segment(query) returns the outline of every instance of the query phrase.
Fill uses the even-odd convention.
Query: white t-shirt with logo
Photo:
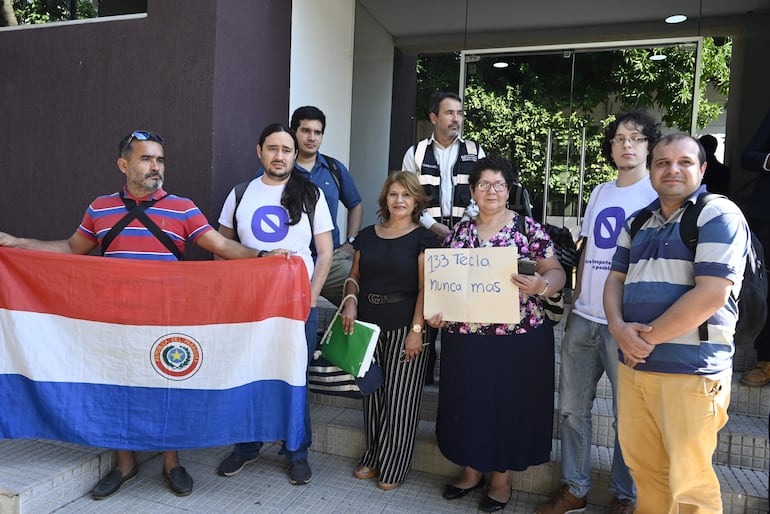
[[[650,178],[646,176],[630,186],[619,187],[612,181],[601,184],[592,191],[586,210],[581,235],[588,239],[584,251],[584,262],[579,297],[573,302],[573,312],[591,321],[603,324],[608,324],[603,306],[603,293],[605,282],[609,274],[611,262],[615,252],[617,239],[626,219],[633,213],[646,206],[658,197],[651,185]]]
[[[288,225],[289,213],[280,203],[285,184],[275,185],[266,185],[261,177],[251,181],[244,193],[237,211],[237,224],[238,236],[242,244],[248,247],[260,250],[289,249],[305,261],[309,278],[313,276],[314,264],[310,248],[312,238],[311,227],[307,214],[303,213],[300,222],[294,225]],[[333,227],[330,213],[323,192],[319,190],[320,195],[315,207],[314,218],[312,227],[313,235],[331,231]],[[233,188],[225,200],[219,220],[220,225],[233,229],[232,221],[235,204],[235,193]]]

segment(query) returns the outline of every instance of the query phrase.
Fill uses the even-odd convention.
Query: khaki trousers
[[[712,459],[717,443],[717,433],[727,422],[731,388],[731,370],[708,376],[660,373],[637,371],[621,364],[618,373],[618,433],[623,455],[637,488],[636,514],[657,514],[722,513],[720,486],[712,464]]]

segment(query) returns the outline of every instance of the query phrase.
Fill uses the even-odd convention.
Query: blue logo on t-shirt
[[[287,236],[289,228],[289,221],[288,212],[281,206],[265,206],[257,208],[252,217],[251,228],[254,235],[258,240],[271,243],[279,242]]]
[[[597,216],[594,227],[594,242],[598,249],[610,249],[616,246],[618,236],[622,228],[626,217],[623,207],[610,207],[601,211]]]

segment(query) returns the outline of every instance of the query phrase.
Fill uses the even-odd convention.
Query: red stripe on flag
[[[19,311],[42,312],[78,319],[130,325],[171,326],[249,322],[274,317],[282,317],[305,321],[310,307],[310,289],[306,268],[301,258],[295,256],[288,260],[278,257],[222,261],[163,262],[62,254],[5,248],[0,248],[0,308]]]

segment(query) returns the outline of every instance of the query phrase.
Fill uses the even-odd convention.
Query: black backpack
[[[751,231],[750,236],[751,242],[747,256],[744,274],[740,294],[736,299],[739,311],[736,326],[734,340],[736,344],[753,343],[763,328],[768,314],[767,300],[768,288],[763,249],[760,240]],[[694,256],[698,240],[697,220],[704,206],[709,202],[717,198],[725,198],[722,194],[704,193],[698,196],[697,202],[686,207],[679,224],[680,236]],[[630,227],[630,236],[632,240],[645,222],[649,219],[652,213],[648,208],[644,208],[637,214]],[[708,340],[707,321],[699,326],[699,335],[701,340]]]

